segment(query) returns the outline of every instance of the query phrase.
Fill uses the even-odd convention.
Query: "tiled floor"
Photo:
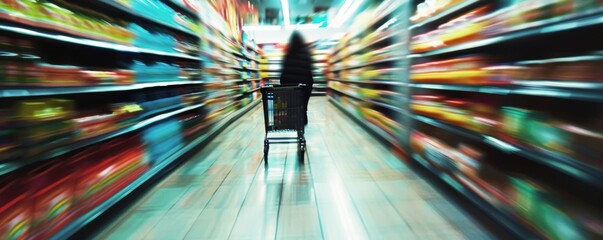
[[[310,120],[306,135],[308,141],[307,164],[300,164],[297,160],[295,145],[273,145],[270,151],[270,165],[266,168],[262,162],[263,146],[263,123],[261,107],[256,108],[231,126],[193,158],[168,177],[99,235],[99,239],[340,239],[489,239],[494,238],[477,223],[408,168],[384,147],[322,97],[311,99]]]

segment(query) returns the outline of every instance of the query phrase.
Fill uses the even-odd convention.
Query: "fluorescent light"
[[[264,25],[262,26],[243,26],[243,30],[246,31],[268,31],[277,30],[281,30],[281,26],[277,25]]]
[[[346,1],[342,6],[342,7],[338,12],[334,20],[333,21],[329,26],[331,27],[338,28],[350,18],[353,13],[357,11],[363,1],[364,0],[346,0]]]
[[[288,0],[281,0],[282,12],[283,12],[284,24],[286,26],[290,25],[290,18],[289,7]]]
[[[286,29],[317,29],[321,27],[323,25],[321,24],[301,24],[297,25],[292,25],[286,26]]]
[[[376,30],[379,31],[380,31],[387,28],[396,22],[397,22],[397,18],[392,18]]]

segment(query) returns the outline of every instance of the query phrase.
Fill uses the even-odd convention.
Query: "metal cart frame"
[[[306,148],[306,142],[304,134],[304,119],[306,112],[303,84],[298,85],[274,85],[263,87],[261,89],[264,114],[265,131],[264,150],[264,162],[268,165],[268,155],[270,144],[282,144],[297,143],[299,160],[303,162]],[[294,131],[297,133],[295,137],[269,137],[269,133],[274,133],[293,132]]]

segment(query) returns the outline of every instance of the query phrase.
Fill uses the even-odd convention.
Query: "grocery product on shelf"
[[[192,19],[185,15],[175,10],[167,5],[163,1],[157,0],[132,0],[124,3],[125,5],[131,8],[136,12],[149,16],[153,16],[155,20],[171,26],[183,29],[195,30],[195,25]]]
[[[495,84],[508,82],[510,80],[493,76],[493,72],[488,70],[490,59],[480,56],[471,56],[469,57],[465,57],[424,63],[411,66],[410,80],[417,82],[434,82],[449,83],[472,84]]]
[[[274,83],[280,83],[280,73],[282,66],[283,60],[285,53],[285,45],[279,44],[265,44],[261,46],[263,52],[259,67],[260,71],[260,76],[267,84]]]
[[[147,147],[147,151],[150,156],[151,161],[150,164],[153,165],[158,164],[183,146],[182,131],[180,122],[174,119],[169,120],[150,127],[144,130],[142,138]]]
[[[253,86],[259,87],[259,81],[260,76],[259,61],[261,51],[244,32],[240,37],[232,34],[232,27],[229,22],[219,21],[215,21],[215,16],[208,15],[203,24],[202,53],[205,57],[203,68],[204,72],[203,76],[203,80],[211,84],[207,86],[207,98],[211,99],[218,98],[228,102],[233,101],[238,101],[245,102],[247,98],[258,99],[258,96],[253,93]],[[225,98],[225,96],[231,96],[234,94],[238,94],[232,98]],[[214,22],[209,20],[214,17]]]
[[[561,22],[568,19],[574,19],[600,12],[603,3],[595,1],[510,1],[502,4],[496,8],[489,6],[479,7],[467,12],[460,16],[441,25],[437,29],[426,32],[423,32],[412,37],[411,50],[416,53],[419,53],[475,41],[479,39],[487,38],[491,38],[502,35],[525,29],[536,28],[549,25],[556,22]],[[431,9],[428,3],[417,10],[417,19],[429,13],[427,9]]]
[[[182,69],[177,65],[160,62],[156,62],[147,64],[138,61],[134,61],[130,68],[135,74],[135,81],[139,83],[152,82],[164,82],[184,80],[185,79],[181,79],[185,77],[189,80],[195,80],[187,76],[182,76]]]
[[[536,150],[541,151],[567,155],[602,169],[603,165],[597,161],[595,156],[602,153],[595,146],[603,144],[600,127],[595,125],[587,126],[581,126],[564,121],[545,113],[514,107],[503,106],[501,107],[478,103],[469,100],[447,99],[443,96],[431,95],[414,95],[411,106],[412,110],[419,114],[429,116],[472,131],[494,136],[515,144],[530,146]]]
[[[359,120],[366,127],[400,152],[405,152],[402,146],[405,141],[408,129],[405,121],[401,121],[406,112],[403,106],[407,96],[399,91],[398,87],[403,84],[403,69],[398,67],[408,41],[402,39],[405,24],[399,20],[402,3],[394,1],[386,1],[381,3],[373,9],[364,11],[356,17],[350,31],[343,36],[335,46],[329,59],[326,74],[328,84],[328,95],[332,101]]]
[[[513,225],[509,229],[519,238],[574,239],[601,239],[601,208],[594,203],[601,201],[603,166],[599,160],[602,128],[596,121],[602,112],[598,107],[601,77],[598,70],[601,46],[574,34],[600,31],[600,20],[593,21],[601,16],[601,2],[597,1],[426,1],[415,9],[415,14],[410,20],[415,24],[410,28],[411,46],[409,77],[411,90],[410,108],[416,125],[410,139],[414,158],[498,221]],[[570,39],[566,45],[556,41],[561,38]]]
[[[438,169],[459,182],[459,183],[504,212],[509,211],[510,215],[515,217],[517,221],[527,221],[545,236],[552,239],[593,239],[601,236],[598,227],[603,219],[601,213],[593,210],[592,206],[576,199],[568,194],[559,192],[552,188],[520,174],[498,169],[486,161],[488,154],[462,142],[458,147],[451,146],[443,140],[415,131],[411,137],[411,146],[421,158]],[[574,204],[566,204],[570,202]]]
[[[428,1],[421,2],[416,6],[416,10],[414,15],[409,19],[414,22],[418,22],[444,11],[445,9],[450,8],[464,1],[461,0],[426,0]]]
[[[134,35],[130,31],[108,19],[101,18],[102,14],[89,15],[82,12],[74,12],[61,6],[45,1],[2,1],[0,4],[0,18],[29,26],[47,29],[99,40],[115,42],[125,44],[129,44]]]
[[[1,180],[0,185],[0,237],[4,239],[24,239],[28,237],[30,233],[31,223],[31,212],[26,200],[28,191],[24,188],[22,183],[23,179],[14,177]]]
[[[67,239],[87,225],[98,216],[104,214],[133,191],[168,169],[182,157],[250,108],[236,110],[257,102],[259,85],[257,69],[260,51],[249,38],[233,37],[235,27],[204,22],[197,12],[212,13],[222,19],[207,2],[150,0],[114,1],[26,1],[0,0],[0,17],[4,21],[0,41],[0,126],[0,239]],[[202,63],[200,55],[222,61],[214,65]],[[214,80],[221,81],[217,86],[207,84],[212,91],[206,91],[205,84]],[[212,78],[205,75],[213,68],[217,71]],[[215,31],[215,36],[201,31]],[[205,41],[213,41],[213,45],[204,45]],[[200,52],[209,49],[213,52]]]
[[[477,40],[483,38],[482,32],[485,28],[487,23],[484,19],[488,11],[488,7],[481,7],[468,13],[439,26],[437,29],[429,32],[418,35],[412,37],[411,50],[414,52],[418,53],[458,44]]]
[[[601,81],[602,77],[597,69],[603,58],[597,51],[587,55],[571,56],[555,58],[543,59],[502,63],[496,61],[491,57],[482,55],[468,56],[416,64],[411,67],[411,72],[410,79],[415,82],[462,84],[492,85],[509,84],[529,84],[529,81],[548,81],[571,82],[597,82]]]
[[[334,40],[320,40],[310,44],[312,51],[312,55],[314,66],[313,75],[314,83],[314,88],[313,93],[322,95],[326,90],[327,86],[326,77],[328,66],[329,57],[333,50],[333,46],[337,44]]]

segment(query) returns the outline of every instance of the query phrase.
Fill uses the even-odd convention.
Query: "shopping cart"
[[[298,150],[299,160],[304,162],[304,154],[306,147],[306,141],[304,135],[304,119],[306,111],[304,96],[303,84],[298,85],[274,85],[263,87],[261,90],[263,103],[265,128],[266,131],[264,145],[264,162],[268,165],[268,155],[270,144],[281,144],[298,143]]]

